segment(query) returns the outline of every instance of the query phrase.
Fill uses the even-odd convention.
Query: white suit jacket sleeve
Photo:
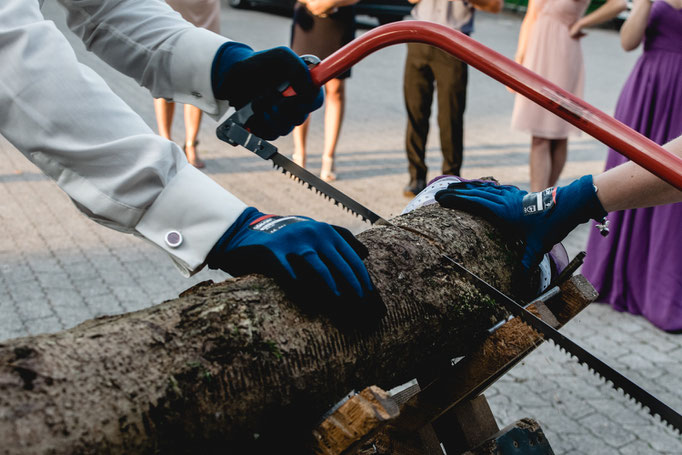
[[[167,252],[187,275],[199,270],[212,246],[245,208],[245,204],[188,163],[178,146],[156,135],[137,114],[115,95],[95,72],[77,62],[74,51],[52,22],[42,18],[38,0],[1,0],[0,5],[0,95],[0,133],[62,188],[87,216],[112,228],[142,236]],[[211,62],[217,49],[226,39],[205,30],[192,27],[160,0],[61,0],[69,12],[69,24],[91,49],[113,66],[149,88],[155,96],[190,102],[217,116],[224,109],[213,98],[210,81]]]

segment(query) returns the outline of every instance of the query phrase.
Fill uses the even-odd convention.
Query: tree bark
[[[94,319],[61,333],[10,340],[0,344],[0,453],[8,453],[274,453],[294,453],[311,439],[310,433],[322,414],[352,389],[359,390],[374,384],[387,390],[414,377],[425,377],[448,365],[450,359],[476,348],[486,330],[505,314],[491,299],[480,294],[467,278],[459,275],[440,257],[443,251],[506,293],[512,294],[512,277],[521,254],[520,244],[482,219],[433,205],[394,219],[396,224],[416,229],[438,240],[438,245],[414,233],[398,227],[375,227],[358,235],[371,252],[365,262],[387,308],[387,314],[379,321],[366,321],[362,313],[353,315],[360,328],[339,324],[323,315],[303,311],[268,278],[255,275],[194,287],[176,299],[138,312]]]

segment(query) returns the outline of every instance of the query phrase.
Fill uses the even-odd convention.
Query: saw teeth
[[[287,170],[276,163],[273,162],[273,168],[280,170],[284,174],[288,175],[289,178],[305,186],[310,190],[313,190],[317,195],[321,195],[328,201],[332,201],[335,206],[340,206],[344,210],[356,216],[361,218],[363,222],[370,221],[366,217],[358,213],[354,210],[348,207],[338,200],[315,187],[312,183],[308,183],[303,179]]]
[[[616,386],[613,380],[608,379],[592,367],[585,361],[581,360],[578,356],[574,355],[565,348],[557,343],[554,339],[546,336],[540,332],[536,331],[544,340],[550,342],[553,346],[557,348],[571,359],[576,361],[580,365],[586,368],[592,374],[600,379],[604,384],[608,385],[617,392],[621,392],[619,393],[630,402],[635,403],[638,409],[643,410],[652,417],[655,422],[663,424],[663,425],[679,435],[682,434],[682,429],[676,427],[673,423],[668,421],[660,414],[652,411],[652,409],[627,392],[620,386]],[[535,331],[535,329],[529,324],[522,320],[520,321]]]
[[[588,371],[599,378],[602,382],[618,392],[630,402],[636,404],[639,409],[646,412],[648,414],[656,421],[678,434],[682,434],[682,432],[671,423],[666,420],[659,414],[654,412],[647,406],[628,393],[620,386],[617,387],[612,380],[608,379],[584,362],[561,346],[556,343],[553,339],[542,337],[547,341],[548,341],[566,355],[575,360],[582,366],[587,368]]]

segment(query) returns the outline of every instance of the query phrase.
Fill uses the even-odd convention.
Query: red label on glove
[[[302,221],[309,221],[305,218],[296,216],[287,216],[265,215],[258,218],[249,225],[249,229],[266,233],[271,234],[276,232],[282,228],[294,223]]]

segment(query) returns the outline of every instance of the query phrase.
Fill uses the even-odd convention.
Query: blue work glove
[[[226,100],[237,110],[251,102],[254,114],[244,126],[257,136],[266,140],[272,140],[290,133],[294,126],[302,124],[310,113],[322,106],[324,98],[323,90],[313,84],[308,67],[305,62],[287,47],[279,47],[259,52],[255,52],[249,47],[241,43],[227,42],[219,48],[214,58],[211,77],[214,95],[217,99]],[[286,98],[279,92],[290,85],[296,94]]]
[[[234,276],[258,273],[271,277],[298,302],[306,304],[310,303],[319,309],[321,305],[330,305],[323,310],[328,314],[343,312],[349,313],[356,309],[366,313],[384,314],[385,309],[372,283],[362,259],[368,255],[367,248],[346,229],[313,220],[307,217],[266,215],[249,206],[215,245],[207,257],[207,263],[210,268],[222,270]]]
[[[479,181],[467,181],[450,184],[447,189],[437,192],[435,198],[441,206],[458,209],[479,215],[512,231],[525,242],[525,250],[521,261],[526,273],[539,263],[545,253],[562,240],[578,225],[593,219],[601,221],[607,215],[596,194],[591,175],[587,175],[564,187],[549,188],[541,192],[529,193],[513,186],[499,185],[493,182]]]

